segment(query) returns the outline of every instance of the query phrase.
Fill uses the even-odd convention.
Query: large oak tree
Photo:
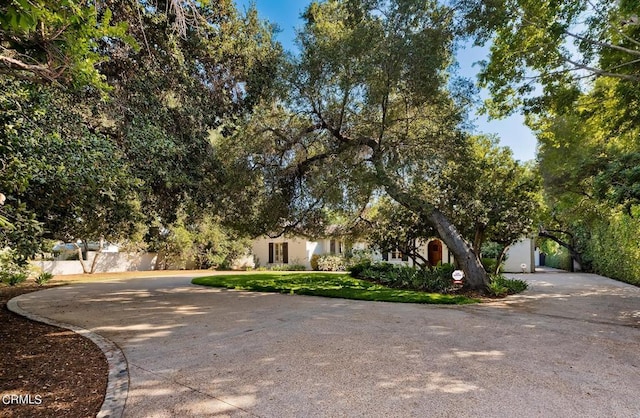
[[[362,208],[373,193],[384,193],[432,226],[454,255],[458,264],[465,271],[470,288],[483,289],[489,282],[479,258],[479,253],[445,213],[451,202],[430,198],[429,188],[437,187],[444,168],[468,149],[469,139],[460,129],[464,116],[449,89],[448,71],[453,59],[454,37],[451,10],[433,1],[329,1],[311,4],[304,13],[305,25],[299,34],[300,56],[291,58],[282,81],[282,95],[274,101],[265,102],[226,146],[230,156],[235,151],[240,158],[234,161],[236,171],[242,166],[253,175],[245,184],[255,184],[256,197],[245,205],[253,210],[264,229],[284,231],[301,228],[309,217],[316,217],[312,223],[317,225],[321,208],[331,206]]]
[[[203,212],[224,213],[219,157],[211,146],[212,135],[220,125],[246,113],[270,85],[270,73],[277,64],[280,50],[271,37],[272,27],[258,18],[255,9],[239,15],[231,2],[196,2],[123,0],[42,2],[12,1],[0,7],[4,15],[0,19],[0,82],[2,86],[0,128],[0,189],[8,198],[1,212],[15,227],[1,229],[2,244],[22,247],[25,257],[37,251],[41,233],[20,234],[16,231],[35,231],[42,227],[48,237],[65,240],[131,237],[142,226],[169,227],[179,210],[187,210],[191,224],[202,222]]]

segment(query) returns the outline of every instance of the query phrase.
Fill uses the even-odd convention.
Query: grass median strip
[[[479,301],[460,295],[447,295],[407,290],[393,289],[377,284],[358,279],[354,279],[347,274],[321,273],[316,272],[294,273],[268,272],[255,274],[229,275],[224,275],[196,278],[192,280],[193,284],[215,287],[251,291],[320,296],[338,298],[374,301],[432,304],[464,304],[475,303]]]

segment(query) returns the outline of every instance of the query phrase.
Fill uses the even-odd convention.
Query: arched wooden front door
[[[428,259],[431,266],[435,266],[442,262],[442,243],[438,240],[431,240],[428,245]]]

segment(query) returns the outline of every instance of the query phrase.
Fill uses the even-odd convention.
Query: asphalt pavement
[[[88,330],[113,342],[124,354],[129,377],[128,388],[122,394],[125,417],[203,417],[207,416],[302,417],[640,417],[640,288],[591,274],[548,272],[514,275],[531,283],[528,291],[493,303],[465,306],[438,306],[357,301],[304,296],[241,292],[190,285],[191,277],[143,278],[76,284],[23,295],[16,302],[21,310]]]

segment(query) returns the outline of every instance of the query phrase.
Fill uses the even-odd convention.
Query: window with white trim
[[[270,242],[268,245],[268,253],[269,260],[267,261],[271,264],[288,264],[288,242]]]

